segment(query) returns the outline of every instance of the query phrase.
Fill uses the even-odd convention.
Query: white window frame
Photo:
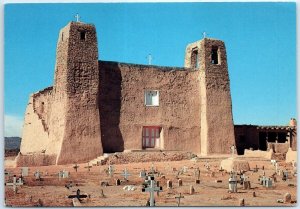
[[[155,107],[159,106],[159,90],[145,90],[144,93],[144,100],[145,106],[150,107]],[[150,104],[152,105],[148,104],[147,103],[147,93],[150,92],[157,92],[157,101],[158,99],[157,104]]]

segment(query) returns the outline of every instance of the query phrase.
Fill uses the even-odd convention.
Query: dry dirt
[[[43,206],[72,206],[72,199],[67,198],[68,195],[75,194],[77,189],[80,189],[82,194],[89,194],[90,198],[82,201],[82,206],[144,206],[149,197],[149,193],[142,193],[142,187],[143,179],[139,177],[139,172],[145,168],[149,172],[152,164],[151,162],[140,162],[142,163],[118,164],[114,165],[115,171],[113,177],[109,177],[105,171],[108,167],[107,165],[93,166],[90,171],[86,168],[87,164],[79,164],[78,173],[73,169],[73,165],[33,167],[29,167],[29,176],[24,178],[26,184],[18,188],[18,193],[14,194],[11,186],[5,186],[5,202],[7,206],[37,206],[39,203],[39,198]],[[285,193],[289,192],[292,196],[292,201],[295,201],[297,196],[296,188],[297,180],[294,176],[287,181],[282,181],[281,176],[276,176],[278,181],[274,183],[274,188],[266,188],[259,184],[258,178],[263,172],[262,167],[263,165],[267,177],[274,173],[275,168],[271,165],[270,160],[255,158],[242,158],[249,161],[251,171],[245,172],[251,182],[251,190],[243,190],[241,185],[238,184],[238,193],[228,193],[228,173],[219,171],[220,162],[225,157],[213,157],[211,158],[200,158],[198,162],[188,160],[161,162],[153,162],[155,168],[165,176],[165,180],[163,177],[155,177],[163,188],[158,197],[155,193],[156,206],[177,206],[175,198],[180,192],[184,197],[181,201],[181,206],[239,206],[239,199],[244,198],[246,206],[292,206],[296,203],[277,203],[277,199],[283,199]],[[173,171],[173,167],[179,170],[184,166],[188,167],[187,172],[179,176],[183,182],[183,186],[179,187],[176,178],[177,171]],[[6,162],[5,166],[7,171],[18,176],[20,175],[20,168],[12,168],[10,163]],[[70,171],[70,178],[58,180],[58,172],[64,169]],[[200,184],[195,184],[194,169],[198,167],[201,169]],[[131,175],[126,183],[121,174],[126,167]],[[292,166],[283,162],[279,162],[279,168],[292,171]],[[38,170],[42,172],[42,181],[36,181],[33,173]],[[136,191],[126,191],[122,189],[126,185],[136,185]],[[167,189],[166,184],[167,180],[172,180],[173,184],[173,189]],[[195,194],[191,195],[189,193],[190,184],[195,187]],[[64,185],[72,180],[74,186],[68,189]],[[100,184],[101,181],[108,181],[109,186],[103,188]],[[115,186],[115,181],[118,177],[122,181],[120,186]],[[251,170],[257,165],[259,169],[256,174]],[[205,166],[208,161],[211,170],[207,170]],[[101,197],[101,190],[103,190],[105,197]],[[216,183],[215,180],[222,180],[222,183]],[[211,172],[215,172],[215,176],[211,177]],[[287,186],[292,183],[295,186]],[[253,192],[257,194],[253,198]]]

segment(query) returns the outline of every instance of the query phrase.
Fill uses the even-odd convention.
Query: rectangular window
[[[219,62],[218,51],[218,47],[212,47],[211,56],[211,63],[214,64],[218,64]]]
[[[153,90],[149,91],[145,91],[145,105],[148,106],[159,106],[159,91]]]

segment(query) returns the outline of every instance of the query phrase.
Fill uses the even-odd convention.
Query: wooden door
[[[146,126],[144,127],[143,128],[142,145],[143,148],[152,148],[159,147],[160,140],[160,127],[156,126]]]

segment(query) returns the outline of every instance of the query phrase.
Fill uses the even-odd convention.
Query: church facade
[[[226,154],[230,153],[230,148],[235,142],[232,108],[225,44],[219,40],[206,38],[190,44],[186,48],[183,68],[142,65],[98,60],[98,45],[95,25],[78,22],[69,22],[59,33],[57,45],[56,60],[53,86],[44,89],[31,95],[26,109],[22,140],[19,154],[17,158],[17,165],[45,165],[87,162],[105,153],[120,152],[127,150],[168,150],[189,151],[200,155]]]

